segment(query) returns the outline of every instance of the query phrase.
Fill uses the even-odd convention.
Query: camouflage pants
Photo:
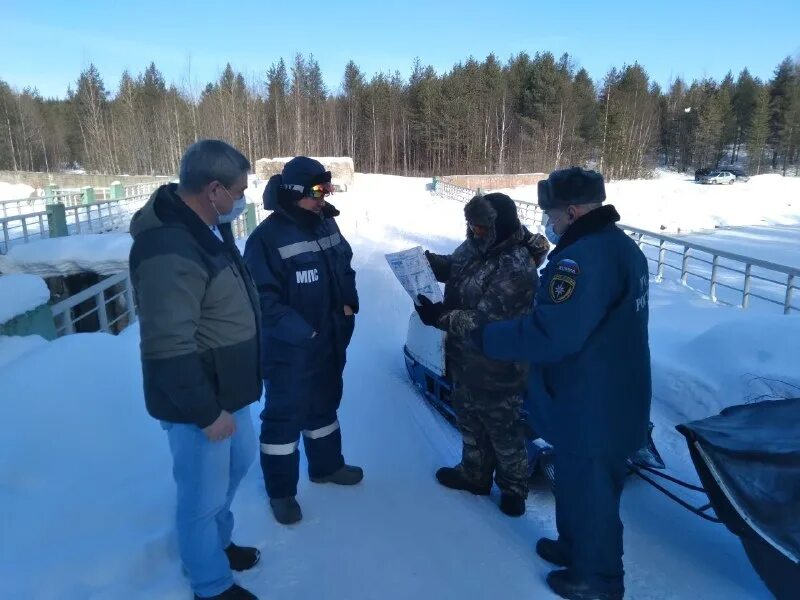
[[[459,468],[467,478],[480,485],[490,486],[493,474],[501,492],[527,497],[528,491],[528,462],[521,417],[522,397],[502,392],[493,392],[456,385],[453,396],[453,404],[463,441],[462,458]]]

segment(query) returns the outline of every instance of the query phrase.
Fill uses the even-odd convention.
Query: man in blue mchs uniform
[[[354,271],[351,266],[352,251],[333,218],[340,214],[325,198],[332,192],[331,175],[318,161],[305,157],[297,157],[286,163],[281,174],[271,177],[264,193],[265,207],[273,213],[260,224],[247,241],[244,257],[258,290],[262,316],[261,339],[266,405],[261,417],[261,464],[271,508],[277,521],[283,524],[295,523],[303,517],[296,497],[299,472],[299,438],[302,431],[311,482],[353,485],[362,481],[363,469],[345,464],[342,454],[342,440],[337,414],[343,391],[342,374],[359,304]]]
[[[555,487],[558,540],[540,539],[536,550],[542,558],[566,569],[551,572],[546,581],[562,598],[615,600],[623,598],[623,530],[618,511],[626,470],[626,457],[646,443],[651,395],[650,359],[648,337],[648,262],[636,244],[615,224],[620,218],[613,206],[602,204],[606,197],[602,175],[575,167],[554,172],[538,186],[538,201],[548,218],[547,235],[556,246],[549,256],[532,314],[518,319],[488,324],[474,334],[487,356],[493,359],[530,362],[527,403],[533,428],[555,447]]]

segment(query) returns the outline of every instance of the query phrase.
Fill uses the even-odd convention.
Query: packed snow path
[[[429,197],[421,180],[396,180],[396,189],[387,190],[385,177],[375,187],[363,176],[357,191],[333,198],[343,213],[339,223],[353,245],[363,306],[349,354],[341,419],[346,459],[365,468],[364,484],[346,489],[311,484],[302,476],[298,494],[305,520],[289,529],[276,524],[269,511],[257,462],[252,466],[234,505],[237,543],[257,545],[264,555],[259,567],[237,579],[264,599],[421,599],[552,598],[543,580],[550,567],[533,553],[538,537],[554,534],[553,500],[548,491],[531,493],[526,518],[515,520],[500,514],[494,497],[486,499],[440,488],[432,475],[439,466],[457,463],[460,451],[458,435],[426,406],[408,380],[401,353],[411,304],[385,264],[383,253],[418,244],[443,252],[454,248],[464,235],[463,206]],[[138,328],[134,326],[117,338],[99,334],[70,336],[40,347],[0,370],[7,427],[0,439],[0,502],[3,507],[0,566],[5,598],[67,599],[187,599],[192,596],[182,575],[173,530],[174,487],[166,435],[144,411],[138,355]],[[738,541],[724,527],[700,520],[641,482],[631,480],[623,499],[627,597],[637,600],[679,598],[727,599],[770,597],[751,567]],[[732,374],[719,368],[707,374],[697,365],[707,343],[720,343],[715,329],[751,316],[714,306],[681,287],[652,285],[656,440],[671,470],[681,476],[693,476],[688,454],[673,425],[680,420],[715,414],[722,405],[741,402],[741,394],[761,391],[731,384]],[[786,316],[762,316],[758,331],[774,329],[788,339]],[[761,372],[788,371],[788,366],[776,358]],[[731,349],[747,346],[728,336]],[[739,368],[730,355],[724,363]],[[760,356],[771,349],[756,345]],[[694,343],[699,328],[706,334]]]

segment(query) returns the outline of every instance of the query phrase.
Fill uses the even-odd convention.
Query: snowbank
[[[47,303],[50,297],[50,292],[44,280],[37,276],[28,274],[11,274],[7,275],[0,275],[0,325],[12,319]]]
[[[728,228],[720,228],[713,232],[692,234],[684,237],[691,241],[721,250],[743,255],[792,267],[800,268],[800,227],[796,225],[773,225],[769,226],[759,226]]]
[[[49,342],[42,337],[37,335],[31,335],[29,336],[0,336],[0,369],[20,358],[38,349],[45,347]]]
[[[13,184],[4,182],[0,182],[0,202],[8,200],[17,200],[29,198],[35,194],[35,188],[25,184]]]
[[[30,273],[45,277],[76,274],[82,272],[93,272],[103,275],[110,275],[127,270],[132,238],[128,233],[105,233],[101,234],[75,235],[66,237],[39,240],[13,246],[6,255],[0,257],[0,272],[9,273]]]
[[[733,185],[712,186],[697,184],[689,176],[672,172],[660,171],[655,179],[645,180],[615,181],[606,184],[607,200],[616,206],[625,224],[653,231],[688,232],[712,229],[718,226],[769,225],[800,225],[800,178],[775,175],[763,175],[752,177],[749,182],[738,182]],[[500,190],[516,199],[537,202],[537,189],[535,185],[507,190]]]

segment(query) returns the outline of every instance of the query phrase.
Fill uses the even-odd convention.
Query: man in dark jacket
[[[539,206],[546,212],[548,237],[557,245],[549,257],[533,313],[518,319],[490,324],[475,333],[487,356],[495,359],[527,361],[531,366],[528,387],[528,398],[532,427],[555,447],[555,485],[558,540],[540,539],[536,550],[545,560],[566,568],[548,575],[549,586],[564,599],[621,599],[623,595],[622,531],[619,510],[627,457],[646,442],[651,396],[651,379],[648,334],[648,267],[646,258],[635,243],[615,224],[620,218],[613,206],[601,206],[606,197],[602,175],[575,167],[555,172],[539,184]]]
[[[261,464],[271,507],[278,523],[289,524],[302,520],[302,513],[296,498],[299,469],[299,438],[302,431],[311,482],[353,485],[361,481],[363,474],[361,468],[345,465],[341,449],[341,433],[337,414],[343,391],[343,370],[359,304],[355,283],[355,273],[351,266],[352,251],[333,218],[340,213],[324,199],[332,192],[331,175],[317,160],[298,156],[285,165],[281,174],[271,177],[264,193],[265,207],[274,212],[249,236],[244,257],[257,286],[263,317],[261,332],[262,356],[266,390],[266,406],[261,416]]]
[[[533,236],[521,226],[514,201],[502,193],[473,197],[464,210],[468,225],[467,240],[449,256],[426,253],[437,280],[446,284],[444,302],[435,304],[422,295],[417,309],[423,322],[446,331],[446,368],[454,385],[453,404],[463,441],[462,460],[458,466],[441,468],[435,476],[443,486],[488,496],[494,476],[501,493],[500,509],[509,516],[524,515],[528,486],[527,457],[521,413],[527,366],[522,362],[507,362],[487,359],[472,342],[469,334],[478,324],[516,317],[528,313],[537,287],[537,260],[542,261],[548,244],[541,236]]]
[[[134,240],[130,255],[130,270],[139,316],[144,392],[148,413],[163,423],[174,460],[173,472],[177,487],[177,527],[180,555],[196,597],[226,600],[249,600],[256,596],[234,584],[231,570],[247,570],[260,560],[257,549],[240,547],[230,542],[233,525],[231,502],[256,453],[256,440],[248,405],[261,399],[262,387],[259,365],[258,326],[260,317],[257,294],[233,239],[230,222],[243,212],[249,162],[241,153],[222,141],[202,140],[189,148],[181,160],[179,184],[162,185],[133,217],[130,228]]]

